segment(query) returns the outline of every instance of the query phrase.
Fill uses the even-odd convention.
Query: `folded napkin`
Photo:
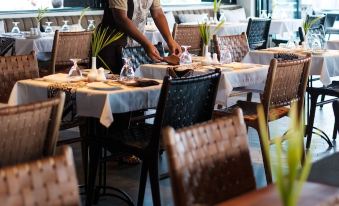
[[[179,70],[177,68],[169,67],[168,69],[167,67],[167,72],[170,77],[175,78],[183,78],[188,77],[193,75],[194,71],[193,69],[189,69]]]
[[[137,79],[133,81],[120,81],[120,83],[126,85],[126,86],[141,87],[145,87],[159,85],[160,83],[158,81],[150,79]]]
[[[56,73],[58,74],[54,74],[46,76],[43,77],[44,80],[49,82],[64,83],[69,82],[73,82],[84,81],[85,79],[86,78],[77,76],[69,77],[68,74],[60,73]]]

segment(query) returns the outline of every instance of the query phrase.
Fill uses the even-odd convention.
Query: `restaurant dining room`
[[[339,130],[339,0],[90,0],[4,0],[0,6],[0,206],[73,206],[77,205],[120,206],[210,206],[339,206],[339,152],[336,147],[336,140]]]

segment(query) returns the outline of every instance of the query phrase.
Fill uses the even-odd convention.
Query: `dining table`
[[[248,53],[244,58],[242,62],[247,63],[264,64],[268,64],[273,59],[275,54],[282,53],[292,53],[298,55],[305,55],[310,52],[311,56],[310,75],[320,75],[320,80],[324,86],[331,84],[332,81],[331,78],[339,75],[339,50],[328,50],[330,49],[324,50],[312,51],[310,50],[297,47],[298,48],[288,48],[275,47],[261,50],[253,50]]]
[[[325,42],[325,47],[326,49],[335,50],[339,50],[339,40],[329,40]]]
[[[138,87],[140,86],[132,86],[116,80],[111,80],[104,82],[88,82],[84,80],[76,80],[69,78],[67,74],[55,74],[41,78],[24,80],[19,81],[15,84],[10,96],[8,104],[11,105],[25,104],[37,101],[47,100],[50,94],[54,91],[64,91],[66,94],[66,100],[71,101],[71,104],[76,106],[76,115],[85,121],[85,126],[80,128],[82,137],[86,143],[86,150],[83,154],[88,154],[87,160],[88,166],[84,168],[84,172],[86,180],[86,205],[91,205],[93,202],[98,167],[102,149],[104,144],[102,140],[107,134],[107,130],[114,121],[114,114],[117,114],[156,107],[158,102],[162,81],[155,80],[159,85]],[[133,202],[126,193],[120,192],[121,197],[131,204]]]
[[[322,184],[311,182],[305,182],[300,196],[297,205],[300,206],[335,206],[339,205],[339,188]],[[256,190],[223,202],[216,205],[218,206],[284,206],[280,198],[276,185],[272,184],[264,188]]]
[[[216,103],[222,105],[227,105],[227,101],[228,97],[235,88],[240,88],[244,87],[259,90],[263,90],[267,75],[268,69],[268,65],[245,63],[234,62],[227,64],[216,65],[202,66],[201,61],[202,57],[194,57],[194,71],[193,75],[205,74],[214,70],[217,68],[220,68],[222,72],[221,78],[219,84],[216,100]],[[145,64],[140,66],[136,71],[136,75],[143,78],[162,79],[168,74],[168,67],[174,67],[167,64],[159,63],[157,64]],[[185,64],[180,66],[173,66],[180,70],[185,68]]]

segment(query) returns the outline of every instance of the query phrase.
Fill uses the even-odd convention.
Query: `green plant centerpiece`
[[[297,114],[297,104],[293,104],[291,107],[290,114],[291,123],[288,131],[281,137],[274,138],[273,141],[276,147],[276,157],[272,160],[276,163],[272,165],[273,171],[276,182],[276,187],[278,191],[282,202],[284,206],[296,206],[303,186],[309,174],[311,166],[311,158],[310,153],[305,154],[303,141],[304,135],[304,127],[303,114],[299,117]],[[264,148],[266,149],[266,154],[270,156],[269,149],[270,142],[269,141],[265,124],[263,108],[262,107],[258,107],[260,129],[263,135]],[[286,140],[287,144],[287,148],[284,147],[283,140]],[[285,160],[283,156],[287,159]]]
[[[224,23],[224,20],[220,21],[217,26],[211,31],[211,27],[210,26],[207,22],[201,23],[199,23],[199,29],[200,37],[202,38],[203,46],[203,56],[207,55],[208,51],[208,47],[211,40],[211,37],[221,28]]]
[[[319,21],[322,17],[318,17],[312,20],[309,20],[306,18],[307,19],[303,21],[303,28],[305,35],[306,35],[309,29],[312,28],[313,25]]]
[[[43,8],[41,7],[37,9],[37,16],[35,18],[38,30],[40,33],[40,25],[41,21],[47,12],[48,11],[48,7]]]
[[[117,32],[114,30],[111,32],[109,32],[109,28],[107,27],[99,26],[94,30],[91,44],[92,62],[91,72],[88,75],[89,82],[90,81],[95,81],[97,74],[96,62],[97,58],[102,62],[107,69],[111,70],[107,64],[105,62],[99,55],[100,51],[117,40],[123,36],[123,33],[119,32]]]
[[[83,28],[81,24],[82,20],[82,19],[85,15],[86,13],[90,8],[91,7],[87,7],[83,9],[82,10],[80,14],[80,16],[78,22],[78,29],[79,31],[83,30]]]
[[[214,19],[215,23],[216,22],[218,21],[217,16],[217,12],[220,10],[221,0],[214,0],[213,5]]]

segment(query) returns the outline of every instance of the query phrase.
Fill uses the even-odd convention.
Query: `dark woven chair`
[[[0,37],[0,56],[5,56],[12,48],[11,54],[12,52],[12,56],[15,52],[15,48],[14,47],[15,43],[15,39],[13,38],[4,37]]]
[[[269,33],[271,21],[271,19],[254,19],[250,18],[248,24],[246,34],[248,39],[248,43],[251,50],[267,49],[265,48],[267,48]]]
[[[339,21],[339,17],[335,14],[326,14],[325,28],[325,32],[328,36],[328,40],[330,40],[330,36],[333,34],[339,34],[339,29],[335,27],[334,26],[335,22],[338,21]]]
[[[325,34],[324,27],[321,25],[317,26],[319,27],[313,27],[308,30],[311,34],[320,34],[321,39],[320,39],[322,44],[324,45],[325,43]],[[298,30],[300,41],[300,46],[305,40],[305,35],[303,29],[300,27],[299,26]]]
[[[202,54],[202,40],[200,36],[199,30],[199,26],[197,25],[187,25],[175,24],[173,30],[172,35],[174,40],[180,45],[192,46],[188,49],[190,51],[189,52],[193,54],[200,55]]]
[[[255,180],[252,169],[247,138],[247,133],[241,110],[237,109],[234,113],[226,117],[180,129],[176,131],[170,127],[163,129],[164,139],[168,153],[168,156],[172,186],[172,191],[174,198],[175,205],[185,206],[196,205],[212,205],[235,197],[250,191],[255,190],[256,186]]]
[[[302,111],[303,113],[304,98],[309,73],[310,55],[307,55],[307,57],[293,60],[287,60],[279,61],[276,59],[271,60],[264,91],[261,97],[261,101],[260,103],[244,101],[238,101],[236,105],[234,105],[243,109],[245,122],[247,126],[254,128],[258,131],[266,177],[268,183],[272,183],[272,178],[270,166],[267,155],[264,148],[263,141],[263,137],[259,128],[259,124],[257,110],[257,106],[262,106],[264,111],[264,115],[266,131],[269,131],[269,122],[279,119],[288,115],[289,111],[289,107],[293,102],[297,102],[297,109],[298,113],[297,117],[301,117]],[[270,136],[269,137],[269,141],[271,141]]]
[[[206,121],[211,119],[221,73],[219,69],[215,72],[199,76],[195,76],[188,78],[184,78],[172,79],[168,76],[165,77],[163,83],[153,125],[144,125],[136,126],[124,131],[117,131],[115,128],[107,132],[111,137],[104,139],[103,146],[109,150],[115,152],[120,151],[124,153],[132,154],[138,157],[143,161],[142,165],[138,198],[138,206],[143,204],[147,175],[149,173],[151,185],[153,202],[154,205],[161,205],[159,186],[159,176],[158,172],[159,150],[161,139],[161,129],[166,126],[170,126],[176,129]]]
[[[63,108],[65,95],[61,92],[60,97],[41,102],[39,102],[23,105],[0,108],[0,146],[1,144],[0,153],[1,158],[0,161],[0,167],[11,165],[37,159],[54,154],[56,143],[58,138],[60,122]]]
[[[122,48],[122,57],[124,58],[131,57],[131,62],[134,69],[136,69],[140,67],[140,65],[145,64],[150,64],[154,63],[152,59],[148,57],[143,47],[141,46],[137,46],[133,47],[130,47]],[[155,46],[159,52],[160,56],[162,56],[163,57],[165,55],[164,48],[161,42],[158,42]]]
[[[314,22],[313,23],[311,26],[311,28],[318,28],[321,24],[324,28],[326,20],[326,15],[307,15],[306,17],[306,21],[305,19],[306,23]],[[319,20],[316,20],[317,19]]]
[[[40,206],[44,205],[65,206],[79,206],[80,202],[79,193],[77,187],[77,179],[75,171],[75,167],[71,148],[67,147],[62,148],[61,153],[54,156],[42,158],[38,160],[27,162],[12,166],[7,167],[0,169],[1,178],[0,181],[0,189],[1,187],[0,199],[2,205],[11,206],[24,205],[22,206],[35,205]]]
[[[28,55],[14,56],[10,56],[0,57],[0,103],[3,103],[7,104],[11,92],[16,82],[20,80],[26,79],[35,78],[39,77],[39,71],[36,57],[34,51]]]

